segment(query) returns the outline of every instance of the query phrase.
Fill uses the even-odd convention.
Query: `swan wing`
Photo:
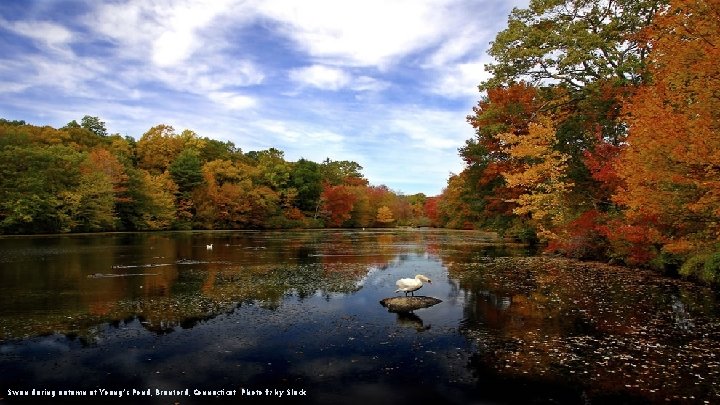
[[[413,291],[418,289],[422,286],[422,282],[418,280],[414,279],[405,278],[397,281],[396,284],[398,288],[398,291]]]

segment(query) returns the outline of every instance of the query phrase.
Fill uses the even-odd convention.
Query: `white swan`
[[[208,244],[207,246],[206,244],[206,249],[208,250],[212,250],[213,248],[213,244]]]
[[[418,290],[423,286],[423,282],[431,283],[431,280],[427,277],[423,275],[416,275],[415,278],[404,278],[397,281],[396,284],[398,288],[395,292],[404,292],[407,297],[409,291],[414,297],[414,291]]]

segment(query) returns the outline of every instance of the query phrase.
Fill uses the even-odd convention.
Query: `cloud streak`
[[[369,0],[364,2],[261,0],[122,0],[111,2],[73,2],[74,8],[59,7],[36,0],[21,8],[0,2],[0,52],[9,56],[0,61],[0,117],[59,127],[86,114],[97,115],[107,122],[110,130],[137,137],[159,122],[193,130],[201,135],[231,141],[244,150],[273,147],[286,151],[286,158],[354,160],[363,165],[370,180],[407,193],[438,194],[442,189],[449,173],[463,168],[456,151],[473,132],[464,119],[479,96],[476,86],[487,77],[482,65],[490,61],[484,52],[497,31],[502,29],[512,6],[525,6],[527,1],[479,0]]]

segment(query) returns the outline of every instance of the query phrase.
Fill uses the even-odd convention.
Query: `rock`
[[[399,313],[402,312],[410,312],[418,309],[431,307],[443,301],[439,299],[425,296],[413,296],[407,297],[403,296],[401,297],[394,297],[386,298],[380,301],[380,304],[387,308],[389,312]]]

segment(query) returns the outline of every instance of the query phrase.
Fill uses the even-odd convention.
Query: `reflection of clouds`
[[[684,331],[689,331],[694,327],[694,323],[691,315],[687,309],[685,304],[681,300],[679,296],[673,295],[672,298],[672,302],[671,306],[673,315],[673,320],[676,327]]]
[[[437,261],[429,262],[423,251],[407,252],[414,244],[399,243],[387,235],[372,234],[360,243],[344,234],[336,235],[347,245],[342,249],[331,248],[337,240],[325,238],[319,242],[302,233],[295,242],[286,238],[267,239],[268,233],[247,235],[247,239],[223,239],[224,234],[217,234],[213,260],[206,260],[206,235],[199,233],[185,239],[160,238],[117,252],[107,262],[107,268],[159,267],[164,274],[127,284],[129,278],[89,279],[82,273],[81,282],[107,282],[119,296],[120,310],[111,311],[107,316],[142,316],[129,321],[118,321],[115,326],[100,326],[93,333],[91,347],[75,351],[78,343],[59,334],[57,342],[44,339],[35,344],[35,350],[58,354],[60,366],[53,366],[54,360],[39,360],[28,366],[40,380],[66,379],[70,381],[137,381],[173,389],[172,381],[207,384],[222,380],[229,371],[238,374],[232,379],[246,381],[259,375],[275,377],[275,367],[294,367],[310,376],[313,369],[305,360],[319,364],[315,354],[298,355],[294,348],[308,347],[307,354],[325,345],[327,358],[337,355],[325,375],[349,375],[354,372],[372,369],[372,358],[337,353],[339,349],[369,348],[370,353],[380,334],[386,340],[385,327],[395,330],[406,327],[408,335],[415,335],[412,330],[427,330],[427,324],[446,326],[450,307],[428,312],[425,321],[417,317],[399,319],[386,313],[378,303],[379,299],[392,294],[397,276],[420,272],[440,281],[448,275]],[[365,252],[373,249],[371,254],[341,254],[308,258],[308,251],[332,252],[332,249]],[[268,245],[262,257],[250,249],[224,247],[226,243],[243,247],[252,242]],[[446,296],[447,285],[432,284],[432,295]],[[263,302],[264,297],[278,304],[269,309],[246,304]],[[210,280],[212,273],[215,278],[206,292],[199,287]],[[306,295],[292,294],[298,284]],[[154,288],[163,289],[163,294],[147,294]],[[271,367],[262,359],[275,356]],[[306,260],[287,263],[288,256]],[[288,356],[288,363],[278,361],[277,356]],[[182,323],[186,318],[195,321],[191,325]],[[54,376],[59,367],[65,376]]]
[[[482,290],[478,292],[481,298],[494,307],[498,309],[503,311],[508,309],[512,302],[511,297],[505,296],[501,296],[486,290]]]
[[[355,286],[359,289],[362,288],[369,280],[370,284],[368,285],[374,285],[376,286],[383,282],[377,275],[382,269],[376,265],[370,265],[367,267],[367,271],[363,277],[359,279]]]

